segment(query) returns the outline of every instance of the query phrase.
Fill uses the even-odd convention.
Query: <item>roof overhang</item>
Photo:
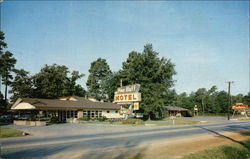
[[[13,104],[13,108],[12,106],[11,110],[34,110],[37,108],[29,103],[25,102],[22,102],[14,106]]]

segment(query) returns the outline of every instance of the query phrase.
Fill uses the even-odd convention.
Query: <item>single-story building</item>
[[[96,118],[100,117],[113,118],[123,118],[123,115],[119,114],[120,106],[114,103],[103,102],[93,101],[83,97],[69,96],[71,97],[65,97],[58,99],[49,99],[27,98],[20,98],[15,102],[11,108],[11,110],[12,110],[21,114],[29,113],[40,117],[58,117],[59,121],[67,121],[67,119],[87,117],[90,118]]]
[[[172,116],[177,116],[177,114],[179,114],[184,117],[189,117],[190,115],[189,110],[181,107],[171,106],[164,106],[164,109],[169,112],[169,115]]]

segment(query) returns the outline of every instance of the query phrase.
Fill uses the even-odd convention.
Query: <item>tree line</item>
[[[52,65],[45,65],[39,72],[34,75],[29,75],[31,74],[23,69],[16,69],[15,65],[17,61],[13,56],[13,55],[10,51],[6,51],[7,45],[4,40],[4,33],[0,31],[0,76],[1,80],[0,84],[5,86],[4,91],[4,95],[0,91],[0,105],[1,110],[6,110],[8,104],[16,101],[20,97],[38,98],[42,98],[53,99],[64,96],[70,96],[74,95],[79,96],[84,96],[86,92],[82,86],[76,83],[76,81],[85,75],[78,72],[80,71],[74,71],[70,72],[68,67],[61,65],[54,64]],[[9,92],[11,95],[9,102],[7,96]],[[8,92],[8,87],[11,89]]]
[[[175,94],[175,99],[176,103],[174,103],[178,106],[192,110],[193,110],[195,104],[196,105],[197,105],[200,113],[214,113],[218,114],[223,113],[227,113],[228,108],[229,104],[229,100],[231,100],[232,105],[235,105],[237,103],[243,103],[249,105],[250,105],[250,92],[246,95],[241,94],[229,96],[227,92],[223,90],[219,92],[216,86],[212,86],[210,89],[202,88],[197,89],[195,92],[191,92],[190,94],[184,93],[186,92],[179,94],[180,95]]]
[[[132,51],[128,54],[128,58],[122,63],[122,68],[116,72],[112,72],[106,60],[106,59],[99,58],[90,64],[89,75],[86,83],[87,89],[86,91],[81,85],[77,84],[77,80],[85,76],[77,71],[70,72],[68,67],[61,65],[45,65],[39,72],[34,75],[32,75],[27,71],[15,68],[16,60],[11,52],[4,50],[8,47],[4,40],[4,33],[0,31],[0,75],[2,84],[5,86],[4,93],[0,93],[1,108],[5,108],[8,103],[7,96],[8,87],[10,87],[9,93],[11,94],[10,101],[13,103],[18,97],[41,98],[46,98],[53,99],[61,97],[74,95],[79,96],[86,96],[93,97],[97,99],[112,101],[116,90],[120,85],[121,79],[124,86],[137,83],[141,85],[140,91],[142,95],[142,99],[139,112],[142,112],[147,117],[155,118],[164,114],[163,106],[172,105],[190,109],[193,109],[194,105],[198,105],[199,111],[207,113],[223,113],[227,111],[228,101],[228,94],[224,91],[218,91],[215,85],[208,90],[201,88],[196,91],[189,94],[185,93],[177,94],[174,88],[173,88],[176,81],[172,78],[176,74],[175,65],[171,60],[164,57],[159,58],[159,53],[154,50],[152,44],[145,45],[142,52]],[[250,105],[250,93],[247,95],[240,94],[232,97],[232,102],[243,102]]]

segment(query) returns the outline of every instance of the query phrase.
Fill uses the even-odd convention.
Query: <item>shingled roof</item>
[[[23,102],[28,103],[35,107],[37,109],[104,109],[119,110],[120,108],[120,106],[114,103],[100,102],[94,102],[84,98],[79,97],[78,96],[77,101],[68,100],[52,99],[48,99],[30,98],[20,98],[15,102],[11,108],[11,109],[15,109],[15,107],[19,104]]]

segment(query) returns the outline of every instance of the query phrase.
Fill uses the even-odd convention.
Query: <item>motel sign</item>
[[[130,102],[141,101],[141,93],[137,92],[133,93],[129,93],[115,94],[114,99],[114,100],[116,103],[123,102]]]
[[[120,103],[127,103],[127,104],[139,101],[141,101],[141,93],[139,93],[140,85],[141,84],[133,84],[135,85],[130,85],[117,88],[117,92],[116,90],[114,97],[114,102],[119,104]]]

